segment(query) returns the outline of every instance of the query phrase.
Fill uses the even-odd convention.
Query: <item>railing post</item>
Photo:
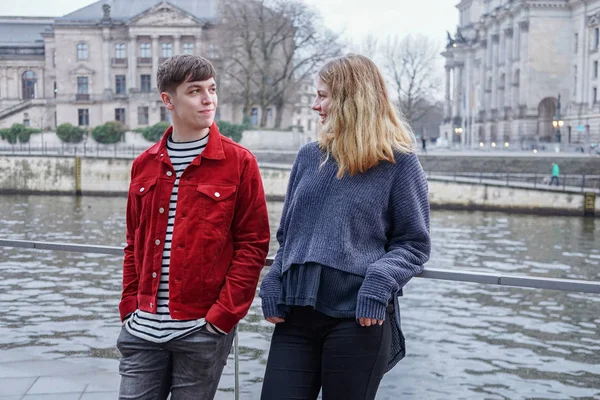
[[[509,179],[510,173],[507,173],[506,178],[506,186],[509,186]]]
[[[234,348],[234,400],[240,400],[239,385],[239,330],[238,332],[239,327],[235,327]]]
[[[479,183],[482,184],[482,181],[483,173],[480,169],[479,178]]]
[[[566,182],[568,177],[569,176],[565,174],[563,181],[563,191],[567,190],[566,189]]]
[[[537,186],[537,171],[534,175],[534,188],[538,187]]]

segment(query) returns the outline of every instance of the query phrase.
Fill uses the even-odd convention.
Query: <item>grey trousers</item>
[[[221,375],[233,342],[234,330],[227,335],[220,335],[212,333],[203,328],[199,331],[178,339],[165,343],[154,343],[133,336],[123,327],[117,341],[117,347],[122,355],[119,368],[121,377],[119,399],[154,400],[163,400],[167,398],[170,392],[172,400],[212,400],[215,395]]]

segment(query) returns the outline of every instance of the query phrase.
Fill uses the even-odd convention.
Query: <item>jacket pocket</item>
[[[199,217],[211,225],[205,229],[205,234],[211,231],[216,234],[223,235],[230,226],[233,216],[234,209],[236,201],[236,196],[237,186],[231,185],[199,184],[196,189],[200,196],[200,201],[202,205],[202,215]]]
[[[157,178],[153,178],[151,179],[139,179],[131,182],[130,187],[130,193],[136,197],[138,201],[140,221],[142,221],[149,216],[150,212],[150,208],[152,205],[152,200],[154,196],[149,194],[154,193],[157,181]]]

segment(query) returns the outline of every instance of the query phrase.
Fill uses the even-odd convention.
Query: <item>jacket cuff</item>
[[[278,317],[282,318],[286,316],[278,310],[278,302],[279,298],[275,297],[261,297],[263,314],[265,318],[272,317]]]
[[[121,321],[122,322],[126,319],[128,315],[129,315],[137,310],[137,296],[133,295],[122,299],[119,305],[119,309]]]
[[[379,320],[385,320],[387,304],[375,299],[359,296],[357,300],[356,315],[356,319],[363,318],[371,318]]]
[[[205,318],[206,321],[210,323],[214,326],[218,326],[221,331],[228,333],[232,330],[239,321],[239,318],[234,314],[228,311],[218,303],[215,303],[209,310]]]

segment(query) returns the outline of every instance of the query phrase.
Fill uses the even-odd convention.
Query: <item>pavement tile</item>
[[[53,376],[77,374],[82,372],[82,366],[59,360],[33,360],[29,361],[19,361],[0,364],[0,378],[34,377],[41,376]],[[88,367],[86,372],[92,373],[99,370],[96,368]]]
[[[80,394],[86,389],[86,383],[74,381],[71,377],[44,376],[38,379],[27,393],[27,395],[53,394],[58,393],[70,393],[77,392]]]
[[[91,392],[107,392],[118,391],[120,383],[120,375],[115,372],[111,373],[92,374],[78,375],[70,377],[73,381],[81,382],[89,384],[88,385],[85,391],[86,393]]]
[[[43,394],[32,394],[22,397],[22,400],[79,400],[81,396],[81,392],[68,392],[70,393],[65,393]]]
[[[0,379],[0,396],[14,395],[18,395],[22,396],[31,388],[35,381],[36,381],[37,377],[24,377],[22,378],[6,378]]]
[[[87,392],[82,395],[80,399],[81,400],[114,400],[118,398],[118,393],[119,392],[116,391],[112,392]]]

